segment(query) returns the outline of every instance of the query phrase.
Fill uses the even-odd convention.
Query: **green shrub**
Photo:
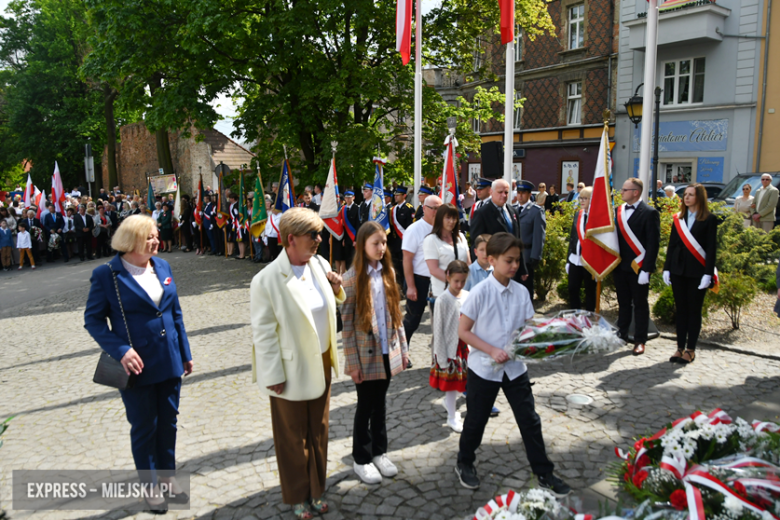
[[[664,286],[660,293],[658,300],[654,304],[652,309],[653,315],[662,321],[671,324],[675,324],[676,316],[676,308],[672,288],[671,286]]]
[[[719,273],[720,285],[720,289],[718,294],[711,293],[710,297],[715,307],[723,309],[731,320],[733,329],[739,329],[741,313],[743,308],[751,303],[755,297],[758,289],[756,282],[752,277],[739,273]]]
[[[546,222],[546,237],[541,262],[536,266],[534,274],[535,278],[535,290],[537,297],[540,301],[545,301],[549,292],[562,280],[566,278],[565,267],[568,252],[569,240],[569,235],[576,210],[575,203],[558,203],[558,211],[547,215]]]
[[[557,295],[562,301],[568,302],[568,277],[564,277],[561,282],[557,285],[556,290]]]

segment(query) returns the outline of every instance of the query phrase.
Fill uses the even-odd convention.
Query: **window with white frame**
[[[522,98],[522,94],[516,91],[515,94],[514,122],[513,129],[517,130],[521,129],[522,113],[522,106],[517,108],[517,104]]]
[[[518,24],[515,28],[514,53],[515,57],[515,61],[521,61],[523,58],[523,32],[521,27]]]
[[[568,8],[569,15],[568,18],[569,28],[568,26],[569,36],[569,50],[584,47],[584,27],[585,17],[584,13],[585,9],[584,4],[579,4]]]
[[[703,102],[703,98],[705,75],[705,58],[690,58],[664,63],[663,98],[663,104],[669,106],[690,104]]]
[[[476,133],[480,133],[481,131],[481,118],[478,116],[474,118],[472,118],[472,130]],[[477,102],[473,104],[475,109],[479,109],[480,105],[478,101]]]
[[[581,125],[582,96],[582,81],[567,83],[567,125]]]
[[[478,71],[483,65],[483,55],[482,44],[481,40],[477,37],[476,46],[477,48],[474,54],[474,72]]]

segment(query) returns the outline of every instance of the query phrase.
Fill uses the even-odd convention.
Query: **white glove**
[[[640,272],[637,284],[642,285],[648,285],[649,281],[650,273],[645,271],[640,271]]]
[[[567,262],[565,266],[565,270],[567,275],[569,274],[570,268],[570,264]]]
[[[670,275],[670,271],[665,270],[664,272],[663,270],[663,279],[664,283],[668,286],[671,285]]]
[[[698,288],[700,290],[704,290],[708,289],[712,281],[712,277],[709,275],[703,275],[701,281],[701,282]]]

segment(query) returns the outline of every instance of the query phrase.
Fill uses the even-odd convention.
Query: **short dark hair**
[[[488,242],[487,249],[487,255],[496,258],[506,253],[513,248],[519,248],[522,253],[523,245],[521,239],[507,232],[500,232],[493,235]]]
[[[22,221],[18,223],[18,226],[24,228],[26,231],[27,227],[26,224]]]
[[[452,260],[448,265],[446,269],[446,275],[459,274],[469,274],[469,267],[464,261],[460,260]]]
[[[478,236],[474,241],[474,242],[473,246],[475,250],[480,244],[489,242],[490,238],[491,240],[492,235],[490,234],[485,233]]]

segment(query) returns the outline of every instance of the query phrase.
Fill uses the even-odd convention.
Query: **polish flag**
[[[63,204],[66,200],[64,190],[60,173],[57,162],[55,160],[55,167],[52,179],[52,200],[55,208],[55,212],[62,214],[64,214]]]
[[[602,280],[620,264],[619,246],[609,181],[611,174],[611,160],[609,151],[608,128],[605,126],[602,134],[593,184],[593,190],[589,208],[582,208],[588,211],[588,219],[585,228],[585,240],[581,242],[583,264],[598,282]]]
[[[501,42],[503,44],[507,44],[514,41],[515,12],[515,0],[498,0],[500,11],[500,20]]]
[[[339,194],[335,163],[335,156],[331,161],[329,172],[322,198],[322,202],[319,214],[326,228],[336,240],[341,240],[344,235],[344,226],[339,209]]]
[[[38,189],[34,187],[30,174],[28,172],[28,177],[23,199],[25,209],[30,207],[34,202],[34,196]]]
[[[44,192],[42,192],[36,187],[34,187],[35,193],[33,198],[34,204],[37,208],[36,218],[40,219],[42,211],[42,206],[47,202],[44,196]]]
[[[396,17],[396,49],[401,55],[403,65],[407,65],[410,59],[411,28],[412,6],[412,0],[396,0],[397,4]]]

